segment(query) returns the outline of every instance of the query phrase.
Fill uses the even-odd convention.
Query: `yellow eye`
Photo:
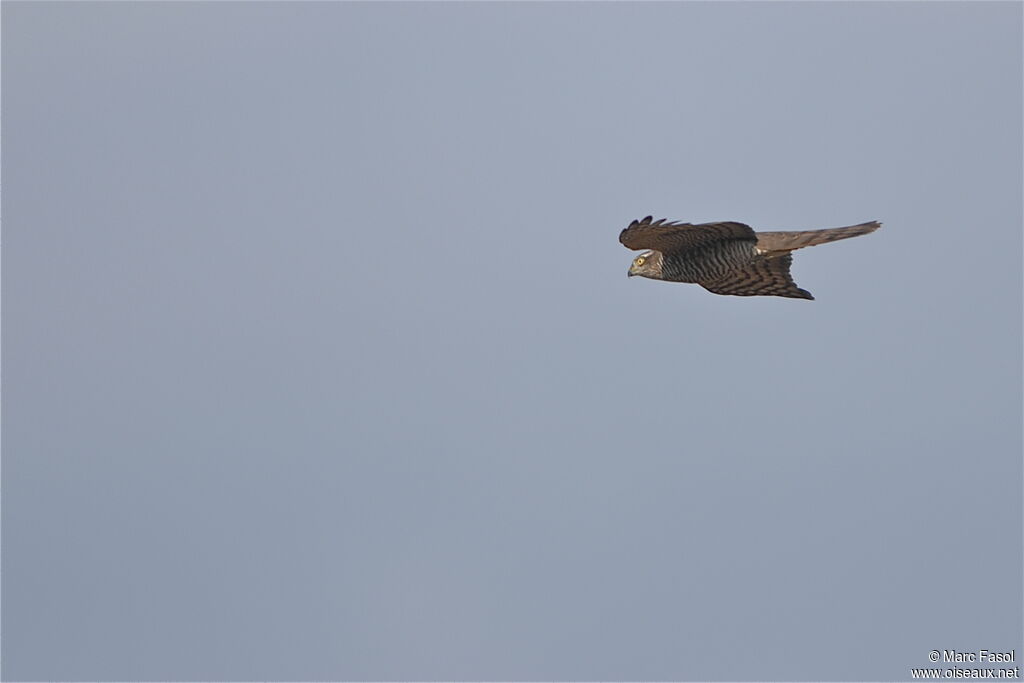
[[[646,259],[645,257],[637,257],[634,262],[636,266],[642,266],[644,263]]]

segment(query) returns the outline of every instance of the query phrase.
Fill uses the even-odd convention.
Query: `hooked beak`
[[[632,269],[631,267],[627,274],[628,277],[633,277],[635,274]]]

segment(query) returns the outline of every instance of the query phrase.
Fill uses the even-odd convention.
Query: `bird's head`
[[[655,279],[662,279],[662,254],[657,251],[648,250],[641,253],[634,258],[628,271],[628,276],[640,276]]]

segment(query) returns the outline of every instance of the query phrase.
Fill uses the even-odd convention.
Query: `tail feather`
[[[762,251],[775,252],[784,252],[871,233],[879,228],[881,224],[877,220],[857,225],[837,228],[802,231],[757,232],[757,248]]]

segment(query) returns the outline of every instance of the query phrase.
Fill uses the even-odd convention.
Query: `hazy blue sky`
[[[1022,5],[1018,3],[421,3],[2,3],[3,155],[3,679],[670,679],[903,680],[936,649],[1016,649],[1022,659]],[[625,277],[631,255],[616,239],[629,220],[649,214],[685,221],[742,220],[759,229],[807,229],[883,220],[879,233],[797,253],[793,274],[818,300],[719,297],[700,288]]]

